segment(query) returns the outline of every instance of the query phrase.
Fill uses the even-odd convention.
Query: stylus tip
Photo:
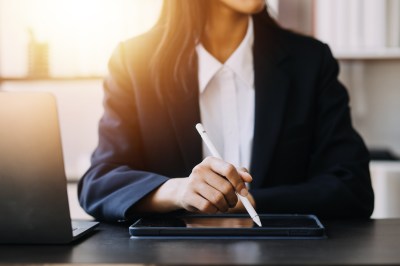
[[[253,220],[259,227],[263,227],[262,226],[259,216],[255,216],[254,218],[253,216]]]

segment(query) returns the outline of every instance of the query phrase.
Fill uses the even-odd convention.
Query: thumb
[[[248,183],[252,181],[253,179],[249,172],[246,168],[242,167],[239,167],[237,170],[243,180],[243,181]]]

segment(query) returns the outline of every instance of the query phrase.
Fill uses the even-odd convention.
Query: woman
[[[237,199],[235,191],[249,198],[259,212],[278,213],[313,213],[323,217],[369,217],[373,209],[373,195],[368,168],[369,156],[363,141],[351,126],[347,91],[337,80],[338,66],[327,46],[311,38],[299,35],[280,28],[267,13],[264,0],[165,0],[161,17],[156,26],[143,35],[124,42],[116,49],[109,63],[110,76],[105,80],[105,111],[99,126],[99,144],[92,157],[92,165],[81,181],[79,191],[81,204],[88,213],[101,220],[113,221],[126,219],[144,212],[159,213],[181,210],[207,213],[244,211]],[[202,122],[225,160],[210,157],[195,129],[197,122]],[[250,191],[246,189],[245,182],[251,182]]]

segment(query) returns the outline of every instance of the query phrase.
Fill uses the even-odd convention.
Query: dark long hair
[[[183,89],[187,93],[193,93],[189,84],[193,84],[188,78],[192,72],[197,70],[197,59],[195,49],[196,45],[200,42],[205,26],[207,18],[207,9],[208,1],[216,1],[214,0],[164,0],[160,17],[155,27],[162,28],[161,38],[150,64],[152,80],[154,81],[159,94],[162,93],[163,87],[166,83],[172,85],[169,89],[168,94],[175,94],[174,89]],[[267,21],[275,25],[274,21],[269,15],[267,10],[259,14]]]

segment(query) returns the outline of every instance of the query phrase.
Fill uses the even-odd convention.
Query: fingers
[[[231,207],[235,206],[237,201],[237,197],[234,190],[233,186],[224,178],[218,174],[214,172],[205,164],[201,163],[194,168],[190,177],[191,179],[191,186],[193,191],[210,202],[216,207],[218,211],[222,212],[226,212]]]
[[[199,212],[209,214],[214,214],[218,212],[218,208],[209,201],[197,194],[193,194],[192,197],[188,203],[190,203],[191,209],[188,210],[194,212]]]
[[[229,213],[246,213],[247,211],[242,202],[239,200],[234,208],[230,208],[228,212]],[[253,197],[250,192],[247,197],[246,197],[249,201],[251,205],[255,208],[256,207],[254,197]]]
[[[201,183],[199,187],[198,186],[198,191],[199,195],[203,196],[211,205],[215,207],[217,211],[222,212],[226,212],[229,210],[230,206],[223,193],[205,183]],[[201,206],[201,208],[207,209],[207,211],[211,207],[206,204]]]
[[[224,177],[231,183],[234,188],[236,192],[243,196],[247,196],[248,192],[244,182],[251,182],[252,178],[247,172],[238,170],[232,165],[220,159],[212,157],[207,157],[203,162],[210,167],[212,171]]]
[[[217,199],[216,201],[218,202],[222,200],[222,199],[217,198],[223,196],[228,206],[230,208],[231,208],[235,206],[238,200],[237,196],[236,196],[234,188],[230,182],[226,179],[215,173],[211,172],[204,174],[204,178],[207,184],[212,187],[215,191]]]
[[[232,165],[220,159],[212,157],[208,157],[199,164],[193,168],[191,175],[187,178],[184,179],[177,195],[177,205],[189,211],[198,211],[204,213],[228,212],[230,208],[235,207],[238,201],[235,191],[246,196],[248,193],[244,182],[251,182],[252,178],[246,169],[237,169]]]
[[[243,167],[239,168],[238,167],[238,172],[239,174],[242,178],[244,182],[249,183],[253,181],[252,177],[249,173],[247,169]]]
[[[248,169],[244,167],[238,167],[238,169],[237,167],[238,171],[246,172],[249,173]]]
[[[213,214],[217,212],[226,212],[229,208],[228,204],[224,198],[223,194],[210,186],[199,177],[201,176],[196,176],[196,174],[192,174],[192,175],[185,179],[185,185],[181,189],[181,193],[178,193],[178,206],[192,212],[199,212],[204,213]]]

